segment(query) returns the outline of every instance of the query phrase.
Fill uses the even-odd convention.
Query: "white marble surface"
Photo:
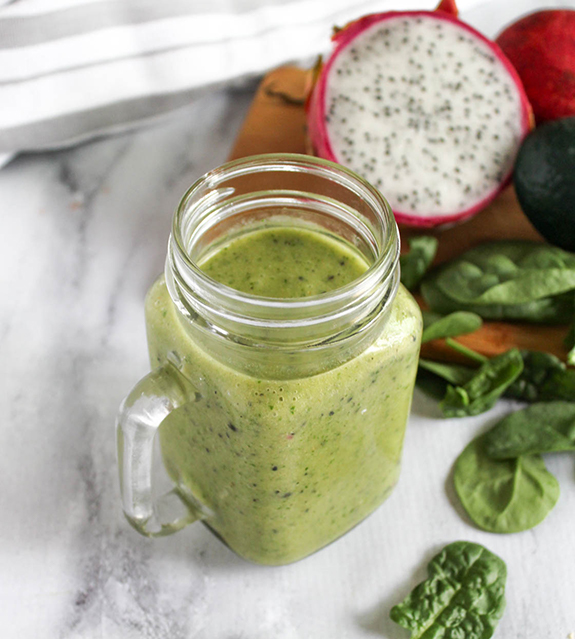
[[[152,541],[142,538],[127,525],[121,513],[115,458],[114,417],[122,397],[148,369],[142,305],[145,292],[162,268],[172,211],[185,188],[202,173],[224,160],[251,97],[250,90],[213,93],[160,126],[61,152],[19,158],[0,173],[0,354],[0,638],[5,639],[318,639],[407,638],[407,633],[388,620],[389,609],[424,577],[427,560],[443,545],[460,538],[480,542],[504,558],[508,566],[507,609],[496,636],[506,639],[564,639],[575,630],[575,471],[573,455],[548,456],[548,466],[561,483],[561,500],[545,522],[532,531],[508,536],[490,535],[474,528],[456,506],[450,480],[453,462],[466,443],[512,407],[502,402],[487,415],[465,420],[439,420],[435,404],[417,393],[405,444],[404,467],[399,485],[388,502],[360,526],[334,544],[302,562],[282,568],[257,567],[240,560],[199,523],[170,538]]]

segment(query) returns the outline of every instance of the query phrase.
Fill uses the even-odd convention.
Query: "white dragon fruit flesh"
[[[349,167],[377,187],[389,202],[399,223],[427,227],[462,221],[484,208],[510,180],[516,155],[521,142],[532,126],[532,113],[519,77],[498,47],[441,6],[455,6],[445,0],[436,11],[394,12],[370,15],[355,21],[334,35],[335,49],[318,74],[307,102],[308,135],[315,154]]]

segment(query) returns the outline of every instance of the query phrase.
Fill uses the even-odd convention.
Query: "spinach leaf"
[[[562,323],[572,318],[575,284],[575,255],[549,245],[532,242],[514,241],[486,243],[468,251],[460,257],[432,273],[422,284],[422,294],[432,311],[446,314],[457,310],[474,312],[486,319],[511,319],[535,322]]]
[[[464,334],[471,333],[481,328],[483,322],[480,316],[474,313],[459,311],[437,319],[426,326],[424,324],[424,329],[422,337],[422,343],[437,339],[453,337]]]
[[[459,385],[463,385],[469,381],[472,378],[476,371],[473,369],[465,366],[454,364],[433,361],[425,359],[419,359],[419,366],[425,370],[430,372],[440,377],[444,380],[452,384]]]
[[[463,506],[470,517],[479,527],[489,532],[504,533],[518,532],[532,528],[541,522],[553,508],[559,498],[559,486],[555,477],[546,470],[543,459],[538,455],[526,455],[508,460],[495,460],[488,457],[484,448],[485,434],[471,442],[460,455],[455,464],[454,477],[455,490]]]
[[[485,275],[469,280],[461,270],[454,270],[445,274],[438,284],[441,290],[454,300],[465,304],[482,305],[505,304],[523,304],[540,299],[560,294],[575,289],[575,269],[554,269],[536,270],[528,269],[518,274],[512,279],[498,283],[495,276]],[[474,295],[473,284],[478,279],[480,280],[482,293]],[[483,286],[488,283],[488,287]]]
[[[486,455],[493,459],[507,459],[529,454],[538,454],[562,451],[575,451],[575,404],[568,402],[551,402],[547,403],[539,403],[511,414],[500,421],[489,431],[484,435],[484,450]]]
[[[485,362],[464,385],[448,386],[446,394],[440,404],[444,417],[461,417],[480,414],[491,408],[515,379],[519,376],[523,368],[523,361],[518,349],[512,349]]]
[[[446,338],[446,345],[450,347],[457,352],[476,362],[480,364],[487,362],[489,358],[486,357],[456,341],[451,338]]]
[[[505,320],[522,321],[534,323],[559,324],[567,323],[572,317],[574,296],[572,292],[558,296],[541,299],[526,304],[504,305],[466,305],[449,298],[434,286],[433,280],[424,280],[421,285],[421,292],[425,301],[433,311],[443,314],[447,314],[459,310],[464,310],[476,313],[486,320]]]
[[[428,638],[461,639],[487,639],[492,636],[505,608],[505,587],[507,571],[505,562],[481,545],[464,541],[458,541],[448,545],[428,563],[428,579],[415,587],[405,600],[391,609],[390,616],[392,620],[411,632],[411,639]]]
[[[446,394],[448,383],[459,385],[465,384],[474,375],[474,370],[465,366],[422,359],[420,359],[416,380],[416,385],[424,392],[428,395],[437,400],[442,400]]]
[[[400,262],[401,282],[410,291],[416,288],[433,261],[437,250],[438,241],[435,237],[429,236],[417,236],[408,240],[409,248],[409,252],[400,256]]]
[[[575,288],[575,256],[555,247],[534,242],[507,241],[483,244],[466,252],[463,256],[447,267],[438,279],[438,287],[451,298],[469,304],[520,304],[566,292]]]
[[[542,352],[522,350],[520,354],[523,361],[523,369],[519,376],[503,392],[504,397],[533,403],[545,401],[549,402],[559,400],[570,402],[575,402],[575,370],[567,370],[565,366],[558,358],[551,354]],[[420,359],[418,372],[417,383],[422,390],[433,397],[440,400],[444,398],[447,391],[448,383],[457,386],[464,386],[476,374],[477,370],[466,366]],[[464,348],[463,353],[469,355],[468,349]]]
[[[550,401],[557,400],[561,400],[575,402],[575,370],[571,369],[564,369],[553,374],[543,385],[540,392],[540,400]]]
[[[416,386],[427,395],[435,400],[440,401],[445,395],[447,388],[447,382],[440,377],[422,368],[418,368],[416,378]]]
[[[560,400],[575,401],[575,371],[567,371],[565,366],[558,358],[551,354],[542,352],[522,350],[521,354],[524,366],[521,374],[508,388],[505,392],[506,397],[517,399],[530,402]]]

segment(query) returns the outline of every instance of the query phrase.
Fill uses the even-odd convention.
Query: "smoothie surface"
[[[264,297],[283,298],[307,297],[331,291],[352,282],[365,272],[369,266],[362,254],[349,244],[337,240],[321,232],[303,228],[262,228],[248,232],[234,239],[200,263],[200,268],[208,275],[219,282],[242,292]]]

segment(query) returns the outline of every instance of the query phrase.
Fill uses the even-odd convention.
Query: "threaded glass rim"
[[[390,288],[397,288],[397,275],[399,255],[399,233],[390,207],[379,191],[362,178],[345,167],[326,160],[300,154],[265,154],[231,161],[207,173],[195,182],[182,197],[174,215],[166,271],[170,293],[176,303],[183,301],[185,307],[191,306],[200,314],[207,313],[224,321],[236,320],[249,325],[272,328],[287,327],[325,322],[349,313],[350,304],[361,299],[370,306],[375,302],[374,297],[395,297]],[[335,182],[362,200],[369,208],[379,228],[372,230],[363,227],[362,232],[371,236],[370,240],[376,249],[375,259],[365,272],[351,282],[334,290],[307,297],[295,298],[264,297],[236,290],[209,277],[190,256],[188,248],[190,237],[202,227],[209,228],[210,217],[217,214],[220,187],[234,178],[273,171],[291,173],[306,173]],[[358,213],[357,225],[363,224]],[[223,187],[223,196],[229,195]]]

